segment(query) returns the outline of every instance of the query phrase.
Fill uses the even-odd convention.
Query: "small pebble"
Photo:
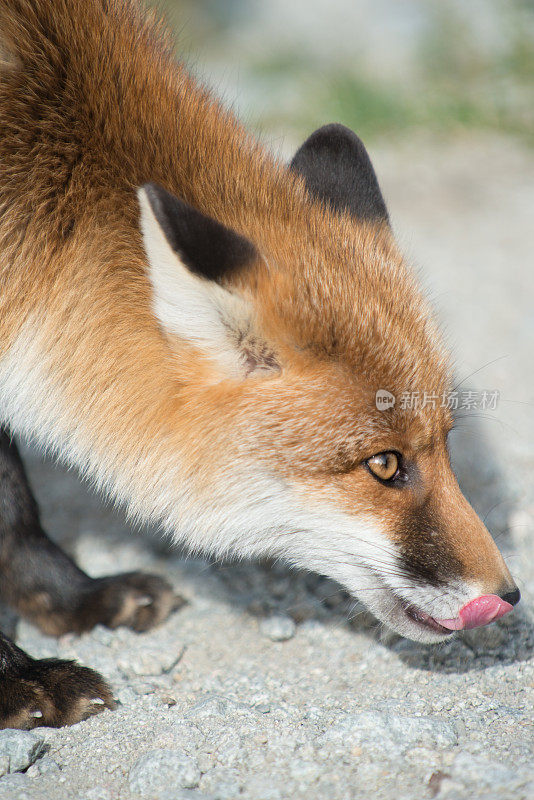
[[[154,750],[141,757],[134,765],[130,771],[129,782],[131,792],[136,793],[151,800],[168,800],[169,794],[169,787],[177,788],[190,789],[197,787],[201,776],[197,760],[179,751],[163,750]]]
[[[180,650],[178,645],[175,650],[167,651],[146,646],[146,647],[129,648],[124,654],[117,659],[117,665],[122,672],[128,677],[143,676],[159,676],[171,670],[179,654]]]
[[[26,774],[32,777],[52,772],[60,771],[61,768],[58,763],[49,756],[46,755],[40,759],[27,769]]]
[[[285,641],[290,639],[295,635],[296,629],[295,622],[289,617],[282,615],[273,615],[263,620],[260,624],[260,630],[263,635],[273,641]]]

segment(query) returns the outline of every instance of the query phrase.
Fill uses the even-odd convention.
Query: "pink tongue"
[[[488,624],[496,620],[512,610],[513,606],[495,595],[483,595],[469,602],[460,609],[459,617],[454,619],[437,619],[436,621],[444,627],[451,630],[470,629]]]

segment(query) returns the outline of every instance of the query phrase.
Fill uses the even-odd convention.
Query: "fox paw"
[[[177,594],[166,580],[158,576],[137,572],[123,574],[96,579],[92,583],[92,588],[79,606],[77,614],[80,630],[87,630],[99,623],[114,628],[125,625],[138,632],[146,631],[162,622],[173,612],[185,604],[185,600]]]
[[[18,671],[12,670],[0,680],[1,685],[0,702],[0,728],[15,728],[28,730],[40,726],[57,727],[71,725],[101,712],[106,709],[113,709],[116,705],[110,689],[102,677],[96,672],[73,662],[56,659],[33,660],[28,658]]]

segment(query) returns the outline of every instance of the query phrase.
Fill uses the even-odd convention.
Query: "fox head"
[[[404,636],[424,642],[440,641],[456,629],[484,624],[510,610],[520,595],[490,534],[462,494],[451,468],[446,440],[453,423],[447,397],[453,386],[448,358],[426,302],[394,243],[386,208],[371,162],[360,140],[348,129],[333,124],[314,133],[297,152],[284,178],[303,194],[301,208],[276,215],[278,229],[272,232],[269,251],[152,183],[139,189],[142,230],[152,294],[152,308],[166,343],[176,386],[176,417],[169,421],[169,440],[181,454],[182,468],[176,478],[177,534],[195,547],[245,555],[269,554],[334,578],[367,605],[378,618]],[[420,398],[417,403],[402,402],[407,396]]]

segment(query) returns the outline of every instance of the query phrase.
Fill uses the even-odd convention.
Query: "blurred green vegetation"
[[[239,70],[238,91],[246,116],[269,130],[290,130],[300,135],[327,121],[340,121],[354,128],[367,139],[417,128],[447,134],[459,129],[493,130],[517,135],[534,145],[534,0],[487,0],[485,13],[499,35],[495,43],[484,34],[484,20],[472,13],[466,20],[461,3],[415,2],[423,23],[397,35],[409,39],[400,43],[410,57],[410,69],[396,68],[393,54],[391,70],[375,71],[356,46],[348,59],[318,57],[321,30],[307,24],[292,37],[276,37],[267,25],[263,42],[261,25],[270,6],[280,8],[268,0],[247,3],[243,0],[152,0],[164,12],[177,31],[187,56],[198,53],[195,62],[202,64],[202,72],[217,87],[220,73]],[[331,24],[342,32],[346,20],[332,16]],[[395,15],[403,14],[397,2]],[[232,101],[232,87],[225,92]],[[256,13],[259,31],[254,27]]]

